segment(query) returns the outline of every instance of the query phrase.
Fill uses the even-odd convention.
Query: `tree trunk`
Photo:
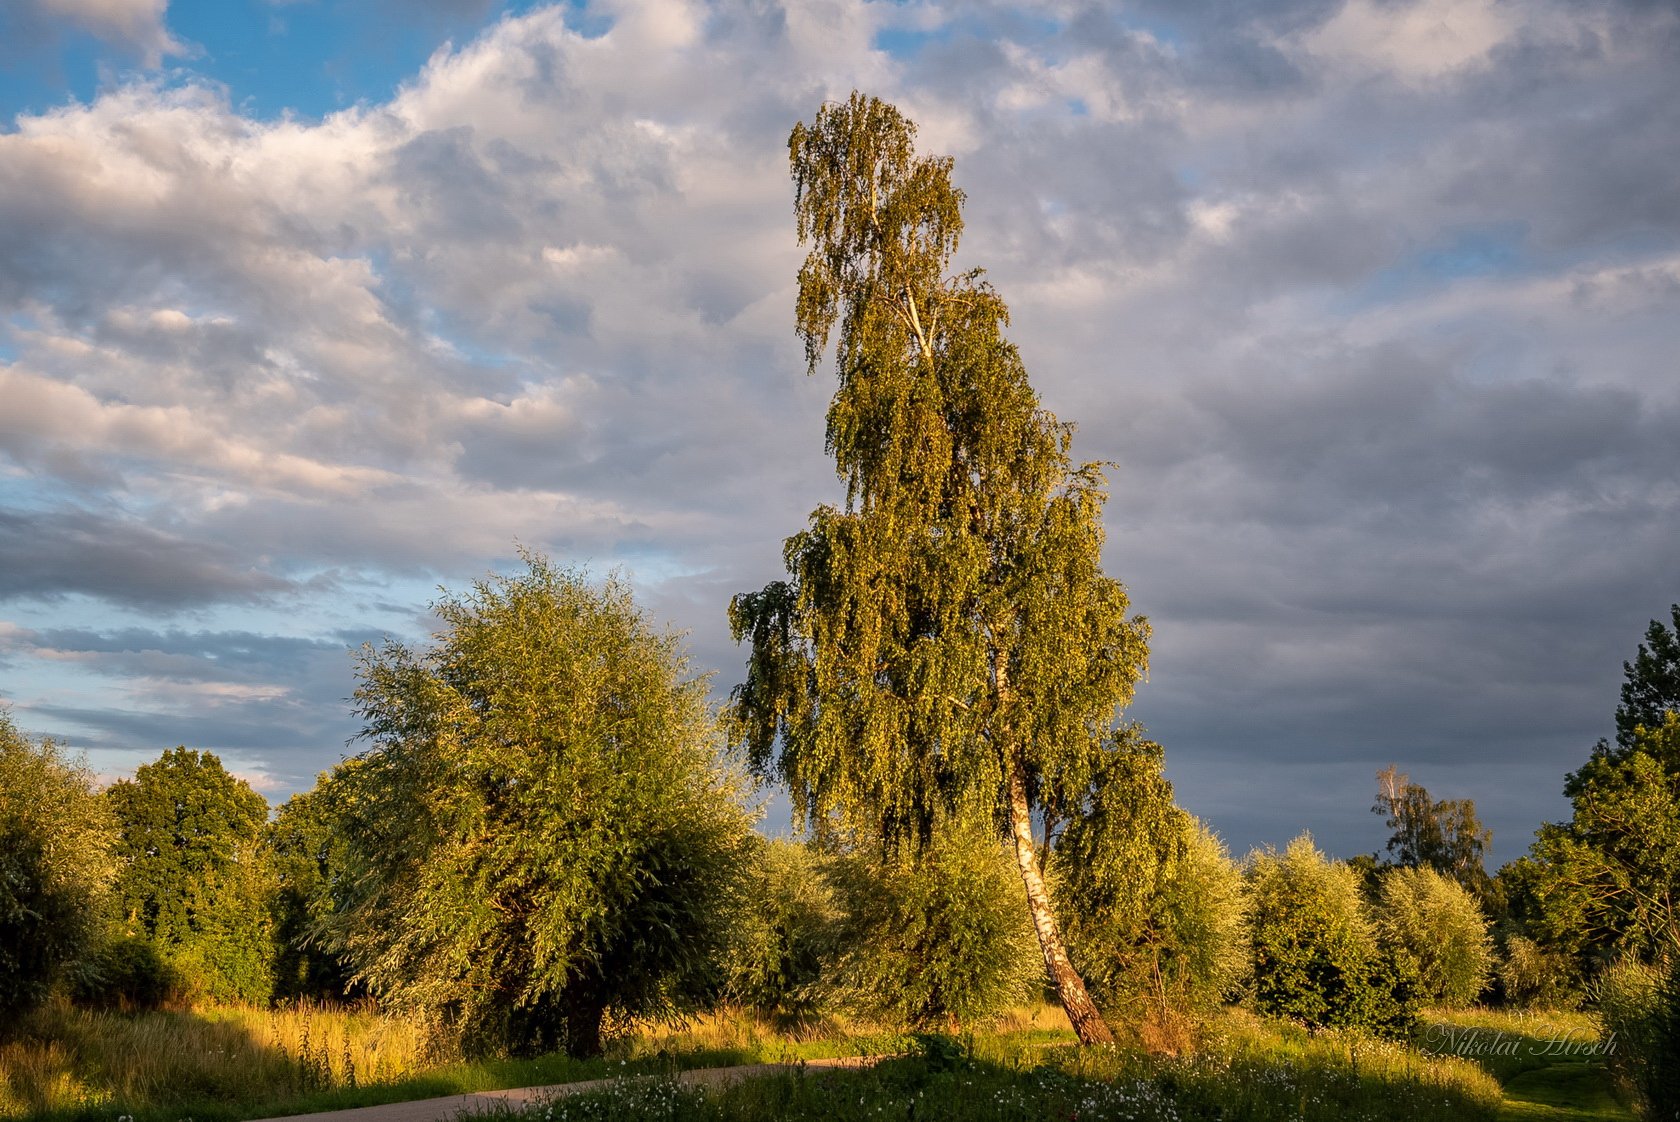
[[[606,1003],[598,985],[582,979],[575,979],[564,989],[562,998],[565,1010],[565,1051],[569,1056],[577,1058],[591,1058],[602,1053],[601,1029]]]
[[[1008,766],[1009,810],[1016,855],[1044,962],[1069,1020],[1081,1043],[1086,1045],[1113,1042],[1112,1034],[1090,997],[1081,978],[1071,965],[1052,910],[1049,895],[1042,876],[1033,837],[1031,819],[1024,780],[1019,767],[1011,762]]]

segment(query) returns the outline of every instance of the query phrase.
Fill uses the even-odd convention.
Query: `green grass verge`
[[[671,1081],[626,1082],[610,1089],[561,1099],[519,1113],[531,1122],[773,1122],[862,1122],[866,1120],[953,1122],[1126,1119],[1136,1122],[1278,1122],[1493,1121],[1502,1102],[1498,1085],[1486,1072],[1460,1059],[1426,1057],[1404,1046],[1337,1034],[1313,1035],[1237,1016],[1193,1054],[1165,1059],[1123,1047],[1073,1048],[1039,1034],[921,1039],[917,1055],[886,1060],[870,1070],[775,1075],[716,1090],[682,1087]]]
[[[1418,1049],[1438,1055],[1455,1055],[1475,1062],[1500,1080],[1505,1098],[1499,1118],[1513,1122],[1627,1122],[1635,1115],[1616,1095],[1613,1080],[1603,1060],[1597,1023],[1589,1014],[1566,1012],[1508,1012],[1480,1010],[1443,1014],[1427,1022],[1415,1037]]]

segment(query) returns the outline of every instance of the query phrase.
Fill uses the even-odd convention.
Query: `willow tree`
[[[803,820],[869,829],[891,843],[923,844],[942,821],[992,821],[1012,843],[1046,966],[1081,1040],[1106,1041],[1110,1034],[1067,956],[1042,876],[1034,813],[1053,823],[1076,811],[1110,746],[1109,732],[1146,664],[1147,624],[1129,615],[1124,587],[1100,570],[1104,480],[1097,465],[1076,466],[1070,458],[1071,429],[1040,406],[1016,348],[1003,337],[1008,309],[978,270],[951,276],[949,265],[961,232],[963,193],[951,185],[951,158],[916,156],[913,124],[888,104],[856,93],[793,129],[790,146],[798,237],[811,248],[798,277],[797,326],[813,374],[833,344],[838,385],[827,416],[827,446],[847,487],[844,506],[820,506],[783,550],[790,579],[735,598],[729,611],[736,640],[752,645],[746,681],[734,691],[730,717],[757,770],[785,781]]]

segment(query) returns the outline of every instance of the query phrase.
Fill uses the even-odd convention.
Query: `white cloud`
[[[157,67],[165,56],[182,56],[189,50],[169,32],[165,22],[168,0],[12,0],[26,8],[34,7],[39,16],[55,20],[62,20],[112,44],[135,53],[147,67]]]
[[[1406,0],[1386,4],[1373,0],[1347,0],[1335,16],[1305,37],[1304,46],[1313,53],[1337,65],[1384,69],[1408,80],[1429,79],[1483,62],[1494,48],[1507,39],[1518,24],[1514,5],[1505,0]]]

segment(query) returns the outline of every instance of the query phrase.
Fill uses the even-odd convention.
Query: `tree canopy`
[[[1680,604],[1671,605],[1672,628],[1665,626],[1661,620],[1652,620],[1633,660],[1623,664],[1625,677],[1616,714],[1617,744],[1624,749],[1633,748],[1638,728],[1657,729],[1663,725],[1665,713],[1680,712]]]
[[[1652,620],[1634,659],[1623,663],[1625,678],[1616,712],[1617,742],[1599,741],[1581,768],[1567,776],[1563,790],[1573,805],[1570,821],[1543,825],[1528,855],[1507,867],[1527,929],[1546,945],[1573,955],[1583,969],[1618,955],[1631,954],[1648,961],[1680,953],[1680,900],[1675,899],[1675,886],[1680,883],[1680,607],[1673,608],[1676,631]]]
[[[465,596],[447,595],[433,607],[444,628],[423,652],[392,642],[362,651],[355,701],[369,749],[341,766],[329,787],[336,822],[345,840],[344,900],[322,924],[327,944],[375,994],[400,1007],[421,1010],[472,1051],[540,1052],[561,1045],[574,1054],[599,1052],[604,1018],[658,1018],[691,1010],[713,990],[747,842],[748,819],[717,753],[721,745],[703,678],[692,677],[676,638],[651,626],[619,579],[595,586],[581,573],[554,569],[541,557],[527,556],[524,573],[478,581]]]
[[[1485,895],[1491,883],[1484,866],[1484,853],[1491,840],[1491,831],[1481,825],[1472,799],[1435,801],[1424,787],[1413,782],[1393,764],[1378,774],[1378,792],[1372,812],[1384,815],[1391,834],[1386,846],[1396,865],[1409,868],[1428,868],[1451,877],[1478,896]]]
[[[88,953],[101,933],[106,895],[114,870],[111,857],[113,830],[108,810],[96,792],[92,774],[49,739],[33,742],[17,729],[9,713],[0,708],[0,1036],[24,1012],[45,1000],[66,969]]]
[[[783,549],[789,579],[735,598],[729,612],[734,635],[751,645],[746,680],[734,691],[730,718],[758,771],[782,778],[806,821],[837,818],[895,841],[924,842],[941,817],[993,819],[1008,825],[1046,962],[1082,1039],[1107,1039],[1107,1030],[1068,963],[1040,872],[1031,826],[1034,809],[1057,819],[1076,811],[1103,759],[1109,731],[1145,667],[1148,631],[1119,582],[1101,572],[1103,480],[1099,467],[1070,460],[1071,429],[1039,404],[1017,350],[1003,335],[1008,309],[979,271],[948,275],[962,228],[963,194],[951,182],[952,159],[916,155],[913,124],[887,103],[857,93],[825,107],[789,137],[797,235],[810,249],[799,274],[796,326],[813,373],[833,343],[838,384],[827,415],[827,445],[847,490],[843,507],[819,506]]]
[[[262,832],[269,810],[266,800],[242,779],[229,774],[215,754],[177,747],[137,770],[133,780],[118,780],[105,793],[118,824],[116,899],[120,921],[129,934],[149,939],[186,986],[221,1001],[266,1001],[272,992],[272,923],[268,908],[269,886]]]

